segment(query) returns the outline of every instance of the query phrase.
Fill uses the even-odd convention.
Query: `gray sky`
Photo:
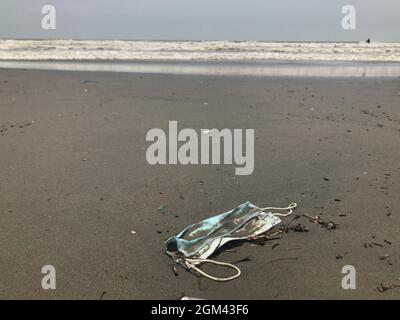
[[[355,41],[364,40],[369,37],[377,41],[400,41],[400,0],[222,0],[0,0],[0,38],[7,38],[123,39],[176,40],[218,40],[315,41]],[[57,12],[57,29],[45,31],[41,27],[41,7],[47,4],[55,5]],[[357,30],[344,31],[341,26],[342,13],[341,9],[344,4],[351,4],[357,8]]]

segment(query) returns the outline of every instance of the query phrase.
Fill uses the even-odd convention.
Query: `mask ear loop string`
[[[224,262],[221,262],[209,259],[205,259],[185,258],[184,260],[186,265],[189,269],[193,269],[205,277],[215,281],[223,282],[232,280],[237,278],[241,275],[241,271],[239,268],[232,264]],[[232,269],[236,270],[236,274],[230,277],[223,278],[211,276],[199,268],[193,263],[209,263],[222,266],[228,267]],[[281,217],[289,216],[293,211],[293,209],[297,207],[297,203],[292,203],[287,207],[283,208],[275,207],[271,207],[259,208],[263,212],[266,210],[289,210],[289,212],[285,214],[279,213],[271,213],[275,216],[283,216]]]
[[[187,267],[195,270],[202,275],[212,280],[222,282],[229,281],[237,278],[241,275],[241,271],[239,268],[232,264],[224,262],[221,262],[209,259],[201,259],[185,258],[185,263]],[[230,277],[223,278],[217,277],[212,276],[203,271],[192,263],[209,263],[227,267],[236,270],[236,274]]]
[[[271,213],[275,216],[280,216],[285,217],[290,215],[297,206],[297,204],[296,203],[292,203],[287,207],[283,208],[275,207],[269,207],[261,208],[259,209],[263,212],[267,210],[280,210],[284,211],[285,210],[289,210],[289,212],[285,214],[279,213]]]

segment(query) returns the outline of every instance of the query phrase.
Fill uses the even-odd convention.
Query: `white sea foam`
[[[268,42],[196,41],[118,41],[80,40],[0,40],[0,60],[101,60],[110,61],[167,60],[202,61],[233,61],[266,60],[311,61],[367,61],[400,62],[400,43],[304,43],[282,42]]]

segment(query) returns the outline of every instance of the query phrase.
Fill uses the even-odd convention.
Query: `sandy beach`
[[[391,299],[400,297],[399,213],[400,173],[400,78],[359,78],[180,75],[121,73],[15,70],[0,70],[0,271],[0,299],[178,299],[184,295],[207,299]],[[294,214],[301,216],[295,223],[304,226],[308,232],[290,231],[260,246],[246,243],[219,254],[218,260],[236,263],[243,270],[240,278],[224,284],[197,277],[177,265],[178,275],[172,271],[173,262],[163,251],[163,242],[190,224],[235,207],[248,200],[260,206],[285,206],[292,202],[299,204]],[[255,128],[255,172],[248,176],[236,176],[232,165],[149,165],[146,161],[146,132],[153,128],[168,128],[168,120],[177,120],[181,128]],[[41,287],[41,267],[50,264],[57,269],[57,290],[44,291]],[[357,290],[343,290],[341,268],[351,264],[357,269]],[[330,231],[308,220],[303,214],[316,216],[339,225]],[[206,267],[210,272],[221,273],[213,267]]]

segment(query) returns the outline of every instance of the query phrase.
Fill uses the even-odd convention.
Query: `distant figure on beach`
[[[369,37],[366,41],[369,45],[371,41]]]

